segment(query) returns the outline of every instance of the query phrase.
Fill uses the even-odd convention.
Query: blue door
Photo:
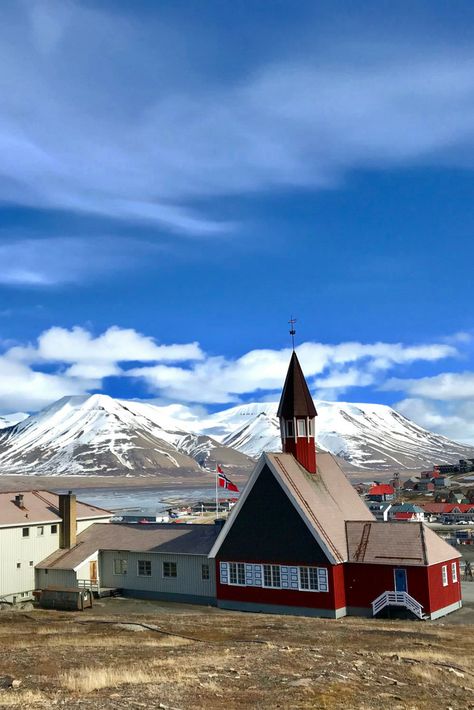
[[[406,570],[404,569],[397,568],[394,573],[395,577],[395,591],[403,592],[407,592],[407,581]]]

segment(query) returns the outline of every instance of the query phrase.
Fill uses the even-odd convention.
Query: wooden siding
[[[80,520],[77,521],[77,533],[78,535],[86,529],[91,525],[95,523],[109,523],[111,519],[103,518],[92,518],[94,519]]]
[[[273,605],[279,607],[295,607],[334,610],[344,606],[344,582],[342,569],[343,565],[333,566],[325,564],[316,566],[324,566],[328,574],[328,591],[324,592],[309,591],[296,589],[268,588],[260,586],[244,586],[225,584],[221,584],[219,572],[217,572],[217,596],[218,602],[231,601],[237,603],[260,605]],[[220,569],[218,561],[216,570]]]
[[[12,601],[14,596],[18,596],[17,601],[21,600],[21,594],[33,591],[38,585],[39,576],[35,572],[35,566],[43,561],[59,548],[59,527],[61,523],[45,523],[43,526],[36,524],[4,528],[0,528],[0,596]],[[78,521],[78,526],[81,531],[98,520],[96,519]],[[23,537],[22,531],[24,526],[30,529],[29,537]],[[51,525],[58,525],[56,534],[51,534]],[[42,526],[45,532],[42,536],[38,535],[38,530]],[[19,569],[16,564],[20,564]]]
[[[35,590],[35,565],[42,561],[59,547],[59,528],[56,534],[51,534],[51,524],[40,525],[27,525],[20,527],[0,528],[0,597],[6,597],[10,602],[12,596]],[[29,537],[23,537],[22,531],[24,526],[29,528]],[[39,527],[43,527],[44,532],[42,536],[38,535]]]
[[[218,559],[253,562],[269,562],[287,564],[302,564],[313,565],[321,563],[327,564],[328,560],[289,499],[267,466],[265,466],[255,483],[218,553]]]
[[[38,569],[36,572],[36,589],[44,589],[48,587],[54,586],[73,587],[77,586],[77,580],[76,573],[72,570],[49,569],[51,570]]]
[[[196,596],[201,596],[205,598],[214,597],[216,593],[215,580],[215,563],[204,555],[197,555],[148,553],[121,551],[102,551],[100,555],[99,570],[101,586],[142,592]],[[176,562],[177,568],[177,578],[163,578],[163,562]],[[138,560],[149,560],[151,564],[151,577],[138,576]],[[127,574],[114,574],[114,558],[127,559]],[[202,567],[205,564],[209,565],[209,580],[202,580]]]

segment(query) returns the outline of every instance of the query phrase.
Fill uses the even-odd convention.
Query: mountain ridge
[[[87,475],[151,475],[178,470],[195,474],[215,469],[217,463],[236,470],[248,471],[262,451],[281,451],[280,433],[276,402],[257,402],[239,405],[209,415],[199,416],[182,405],[159,406],[149,402],[117,399],[101,394],[80,396],[64,397],[25,419],[0,429],[0,474]],[[315,401],[319,416],[316,420],[316,440],[318,448],[333,453],[348,466],[366,471],[409,470],[428,467],[435,463],[449,463],[474,456],[474,448],[453,441],[424,429],[386,405]]]

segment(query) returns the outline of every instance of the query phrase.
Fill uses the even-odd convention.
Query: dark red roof
[[[368,492],[368,495],[394,495],[394,489],[392,485],[388,484],[378,484],[371,487]]]
[[[452,513],[455,509],[461,513],[465,513],[470,511],[474,511],[474,503],[467,504],[455,503],[421,503],[420,505],[424,510],[425,512],[435,514]]]
[[[296,353],[293,351],[283,389],[277,414],[278,418],[290,419],[296,416],[314,418],[317,414],[315,406],[299,362]]]

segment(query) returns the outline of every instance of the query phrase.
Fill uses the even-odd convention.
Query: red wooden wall
[[[275,589],[251,586],[224,585],[220,583],[219,563],[216,559],[216,591],[218,600],[229,600],[239,602],[248,602],[258,604],[265,604],[334,610],[345,606],[344,578],[343,565],[334,566],[318,564],[314,566],[325,567],[328,571],[328,592],[319,592],[285,589]],[[268,564],[272,561],[262,560],[254,563]],[[289,566],[298,566],[290,561],[285,563]]]

